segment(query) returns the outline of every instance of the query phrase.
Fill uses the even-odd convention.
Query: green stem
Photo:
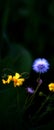
[[[40,86],[39,84],[38,84],[35,90],[33,95],[28,99],[30,100],[27,100],[29,103],[26,108],[27,109],[30,105],[31,107],[31,105],[36,93],[38,90]],[[27,102],[26,101],[26,103],[27,103]]]
[[[41,105],[38,111],[37,110],[37,114],[38,114],[47,102],[49,100],[50,96],[51,95],[48,95],[45,100]]]
[[[45,100],[41,105],[37,112],[36,111],[35,116],[33,116],[31,120],[36,118],[34,117],[37,116],[42,109],[49,99],[51,94],[47,96]]]
[[[25,100],[25,103],[23,109],[25,109],[25,107],[28,101],[29,96],[29,94]]]
[[[39,81],[40,81],[40,74],[39,72],[38,83],[38,84],[33,94],[29,99],[30,100],[26,100],[29,102],[27,106],[25,107],[26,109],[31,106],[31,105],[36,93],[38,90],[41,84]]]

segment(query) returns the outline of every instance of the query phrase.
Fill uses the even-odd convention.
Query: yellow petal
[[[26,79],[23,78],[19,79],[16,80],[16,78],[14,82],[14,87],[19,86],[21,86],[25,80]]]
[[[8,75],[8,79],[11,80],[12,80],[12,75]]]
[[[54,93],[54,83],[50,83],[48,86],[50,91],[53,91]]]
[[[12,79],[12,76],[10,75],[8,75],[7,83],[9,84]]]
[[[7,82],[7,80],[2,79],[3,84],[6,84]]]
[[[18,86],[22,85],[25,80],[23,79],[25,78],[20,78],[22,79],[18,79],[17,86]]]
[[[22,76],[18,73],[15,73],[15,78],[17,79],[21,77]]]

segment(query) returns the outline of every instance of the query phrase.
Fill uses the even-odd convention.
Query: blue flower
[[[34,71],[36,71],[38,73],[42,73],[47,72],[47,71],[49,68],[49,64],[47,60],[43,58],[39,58],[35,60],[32,67]]]
[[[27,92],[28,92],[32,94],[34,93],[34,92],[33,88],[29,87],[26,88]]]

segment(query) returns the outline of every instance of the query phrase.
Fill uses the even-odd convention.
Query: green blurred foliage
[[[5,86],[6,87],[1,90],[0,91],[0,127],[2,124],[3,123],[6,128],[9,124],[13,130],[13,127],[17,127],[17,123],[19,128],[20,126],[21,128],[20,123],[22,122],[22,118],[24,111],[23,113],[23,108],[25,101],[26,96],[26,92],[24,88],[18,87],[20,88],[15,88],[14,89],[13,84],[9,84],[11,85],[5,85]],[[22,99],[23,97],[23,101]],[[4,87],[4,84],[3,86]]]
[[[50,123],[43,125],[39,127],[39,125],[36,129],[35,127],[31,128],[31,130],[44,130],[42,129],[46,130],[47,129],[52,130],[50,129],[54,130],[54,121],[53,119]]]
[[[10,72],[16,73],[15,72],[21,73],[24,72],[30,72],[31,68],[32,60],[31,56],[27,50],[20,45],[18,44],[19,45],[15,44],[9,44],[10,49],[9,50],[8,54],[5,56],[4,57],[1,62],[2,68],[2,72],[3,70],[3,69],[7,68],[7,70],[10,69],[12,70]]]
[[[52,0],[53,1],[45,0],[47,1],[40,0],[42,1],[38,0],[39,1],[31,0],[33,1],[27,0],[15,0],[13,1],[7,0],[4,2],[2,0],[0,7],[1,5],[1,11],[2,13],[1,18],[1,22],[2,36],[5,31],[7,34],[7,35],[11,41],[11,42],[15,42],[20,43],[24,46],[31,52],[34,57],[34,58],[39,57],[43,57],[52,58],[52,57],[54,53],[53,54],[54,40],[54,18],[53,20],[54,16],[54,1]],[[46,51],[46,49],[48,45],[48,49]],[[2,3],[2,1],[4,4],[4,7]]]

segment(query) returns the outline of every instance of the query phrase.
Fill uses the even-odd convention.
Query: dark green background
[[[11,123],[15,122],[15,124],[13,125],[17,126],[17,123],[16,123],[14,118],[16,118],[16,94],[17,95],[15,90],[14,89],[12,94],[12,89],[14,88],[10,88],[6,86],[5,85],[6,88],[3,86],[1,81],[3,74],[13,74],[16,72],[22,73],[23,72],[31,72],[33,60],[40,57],[44,57],[45,58],[49,61],[50,65],[50,72],[43,76],[44,82],[45,83],[47,84],[51,82],[54,82],[54,43],[54,1],[52,0],[13,0],[0,0],[0,82],[1,86],[0,91],[0,113],[1,115],[0,120],[1,124],[5,124],[7,123],[3,121],[8,119],[7,118],[9,118],[13,116],[13,118],[11,118],[10,125],[11,127]],[[48,129],[48,127],[51,129],[50,127],[53,126],[53,122],[49,125],[51,126],[47,125],[45,129]],[[3,70],[7,68],[11,70]],[[44,129],[45,126],[44,126],[40,128],[43,129]],[[35,129],[37,128],[31,128],[31,130]],[[5,114],[6,115],[6,119],[5,116]],[[6,121],[8,122],[10,120]],[[9,101],[11,100],[12,102]],[[13,113],[12,111],[13,108]],[[10,111],[10,116],[9,114]],[[13,105],[14,103],[15,105]],[[53,98],[54,100],[54,97]],[[53,130],[53,127],[52,128]]]
[[[53,20],[54,16],[54,2],[53,0],[49,1],[50,0],[43,0],[45,1],[41,0],[42,1],[38,0],[13,0],[9,1],[11,0],[2,1],[4,0],[0,1],[0,29],[1,27],[0,31],[1,35],[0,36],[2,35],[2,40],[4,36],[6,33],[7,39],[8,37],[9,42],[14,43],[12,42],[16,43],[17,41],[17,44],[21,44],[27,49],[31,52],[32,56],[37,57],[42,57],[40,56],[44,57],[51,58],[53,59],[54,53],[54,18]],[[5,41],[5,43],[4,42],[4,40],[3,39],[2,44],[0,40],[1,45],[3,44],[7,45],[6,44],[4,44],[8,41]],[[2,58],[2,53],[1,56]],[[0,38],[1,40],[1,36]]]

